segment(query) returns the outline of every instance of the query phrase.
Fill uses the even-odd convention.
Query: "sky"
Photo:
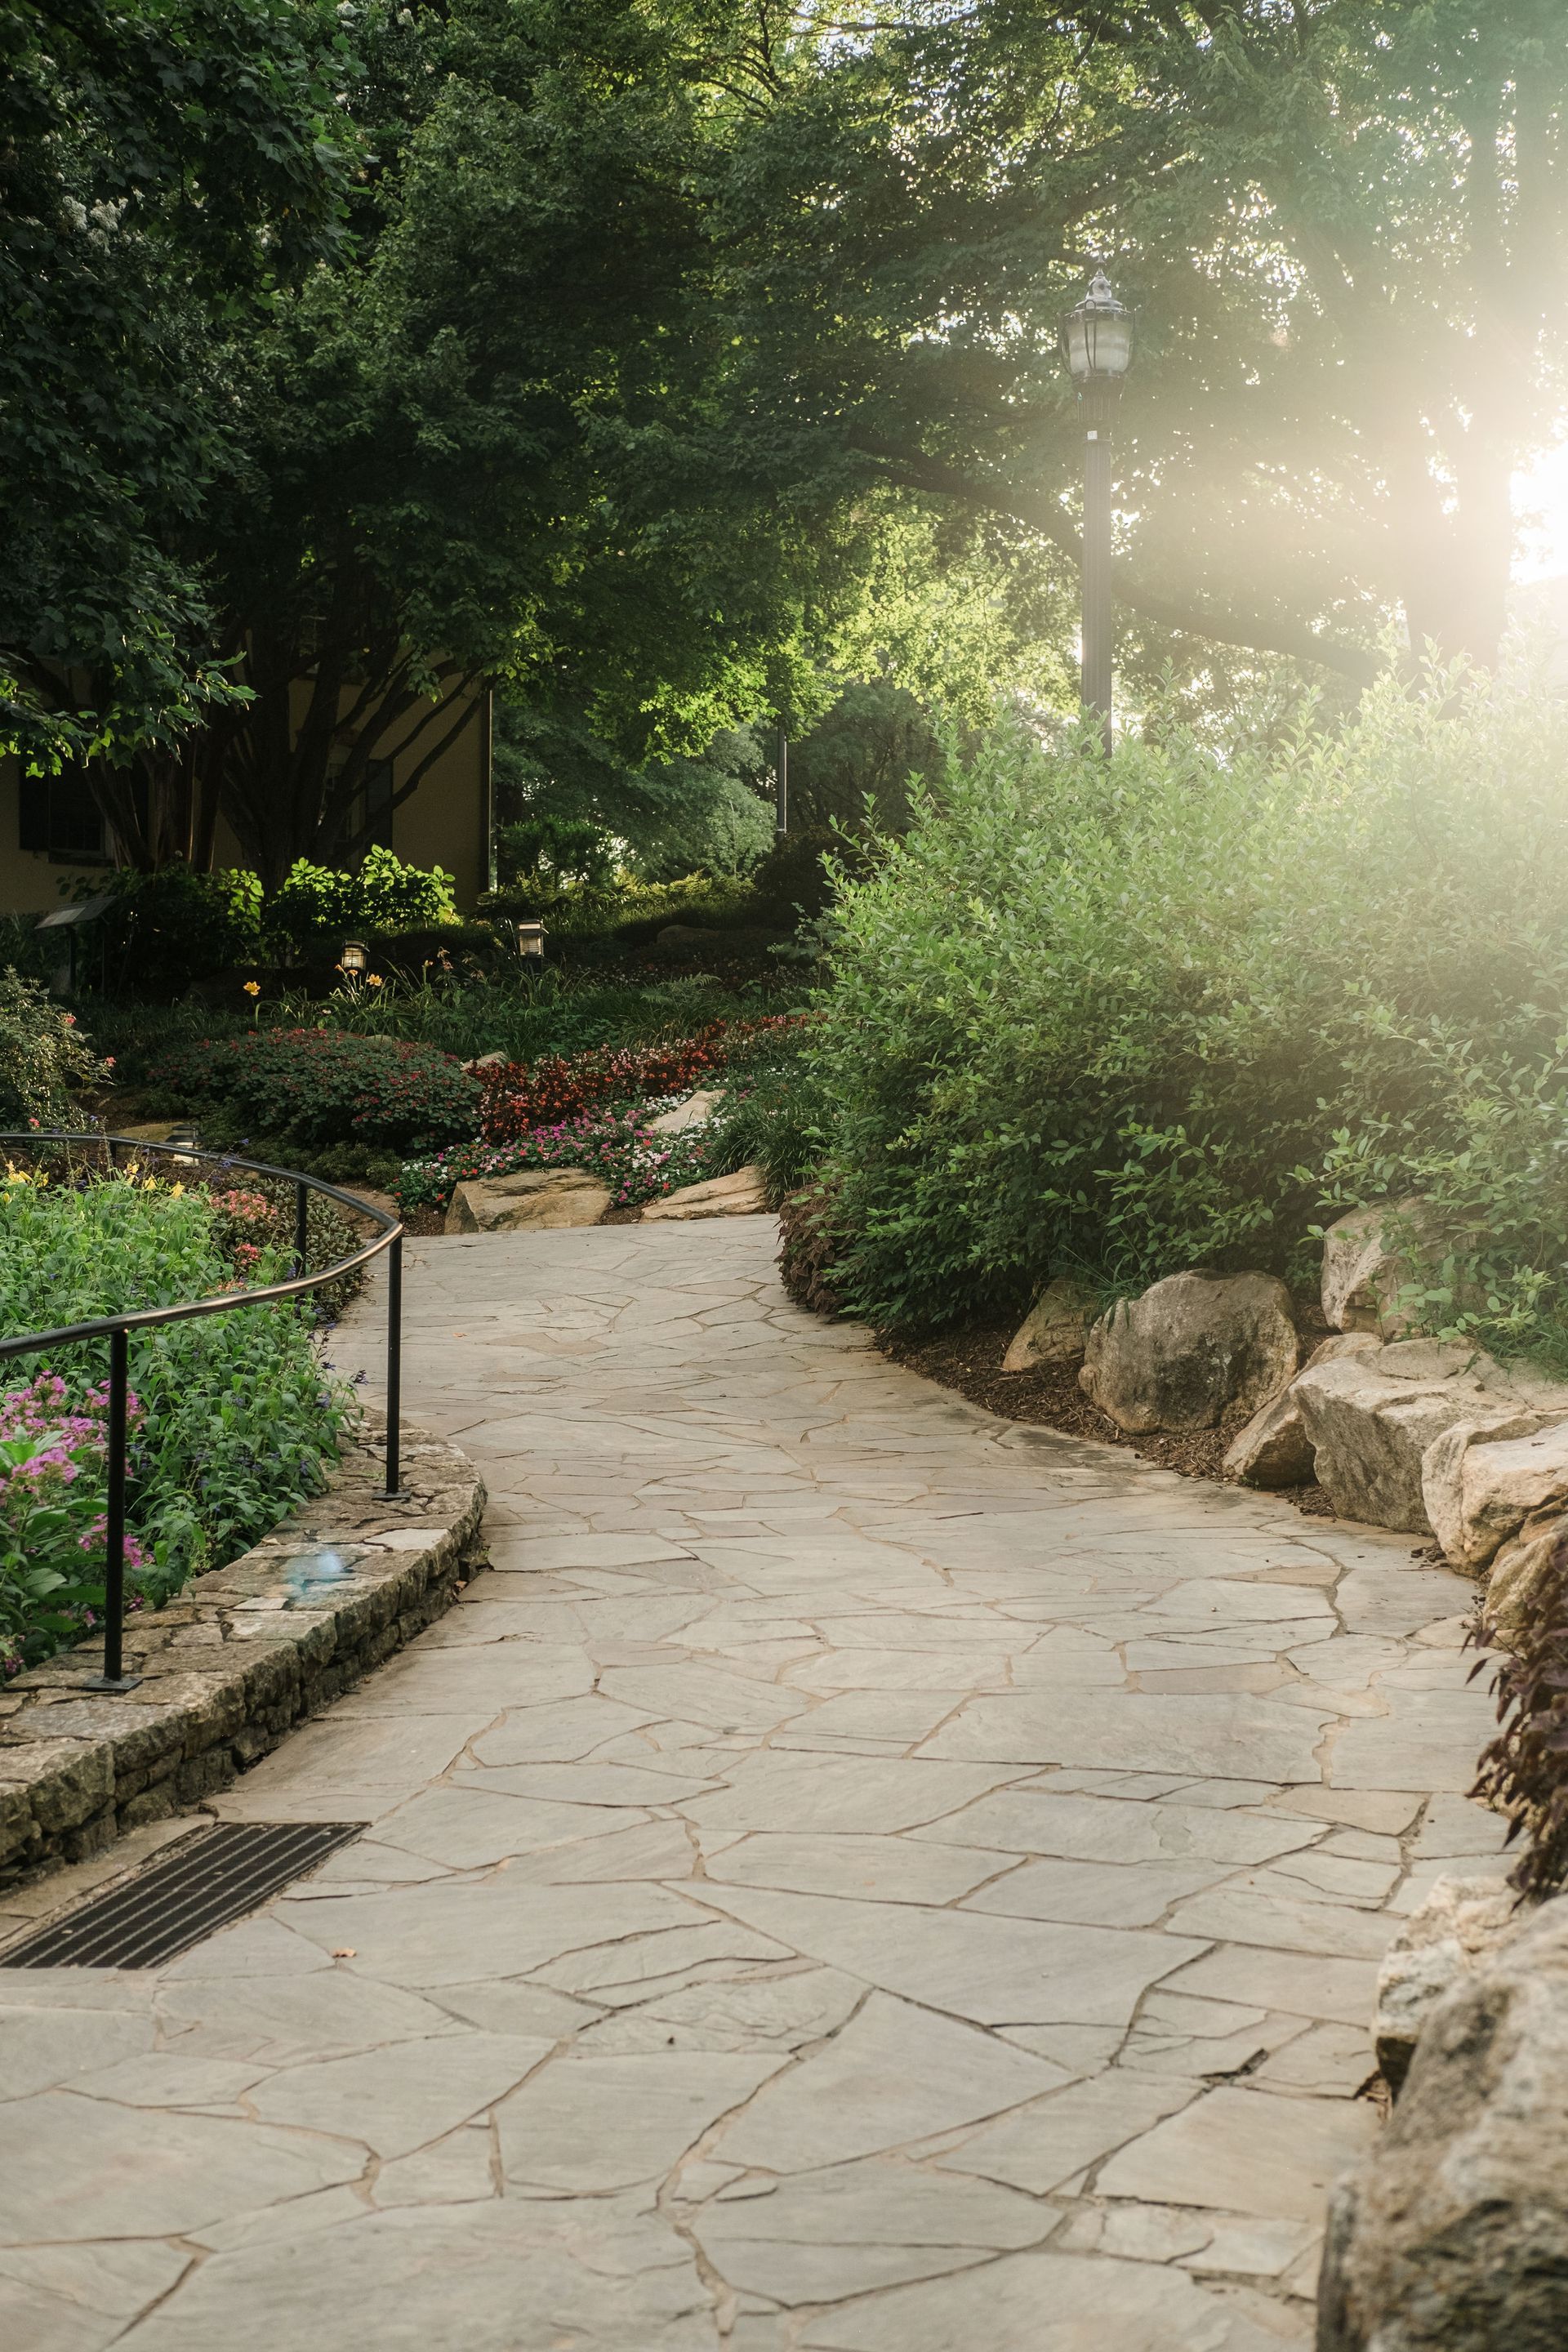
[[[1513,508],[1521,525],[1521,543],[1514,562],[1513,577],[1521,583],[1568,576],[1568,441],[1539,457],[1532,467],[1513,477]]]

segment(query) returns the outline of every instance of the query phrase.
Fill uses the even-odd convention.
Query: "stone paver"
[[[1375,2131],[1366,2032],[1377,1956],[1419,1890],[1448,1862],[1497,1869],[1501,1824],[1462,1799],[1489,1718],[1458,1645],[1470,1590],[1393,1538],[1159,1473],[1130,1455],[992,1421],[787,1305],[774,1284],[770,1221],[447,1238],[410,1253],[406,1394],[420,1416],[471,1451],[490,1486],[493,1568],[405,1654],[215,1801],[230,1819],[361,1819],[365,1834],[257,1916],[153,1974],[0,1972],[0,2338],[33,2352],[269,2352],[307,2342],[334,2352],[1266,2352],[1307,2340],[1325,2184]],[[337,1361],[377,1366],[374,1298],[334,1339]]]

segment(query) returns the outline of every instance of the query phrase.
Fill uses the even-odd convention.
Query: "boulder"
[[[1528,1519],[1516,1536],[1500,1549],[1493,1558],[1486,1589],[1485,1612],[1502,1634],[1513,1634],[1540,1615],[1546,1600],[1545,1587],[1558,1580],[1562,1548],[1568,1538],[1568,1517],[1547,1510]]]
[[[1405,1340],[1317,1362],[1300,1375],[1292,1390],[1314,1453],[1317,1476],[1337,1514],[1392,1528],[1431,1534],[1423,1492],[1423,1459],[1436,1439],[1458,1423],[1511,1423],[1521,1409],[1498,1365],[1463,1343]]]
[[[1391,1945],[1379,1969],[1373,2040],[1383,2074],[1396,2096],[1402,2089],[1422,2027],[1439,2000],[1493,1955],[1502,1939],[1520,1923],[1516,1895],[1497,1878],[1470,1878],[1441,1876]]]
[[[1439,1258],[1445,1250],[1447,1227],[1431,1202],[1419,1195],[1372,1204],[1351,1212],[1324,1232],[1321,1299],[1325,1318],[1335,1330],[1367,1330],[1390,1339],[1404,1336],[1413,1319],[1396,1305],[1400,1289],[1418,1279],[1422,1268],[1405,1252],[1426,1250]]]
[[[1126,1433],[1213,1428],[1234,1405],[1254,1413],[1287,1385],[1300,1360],[1300,1344],[1284,1284],[1261,1273],[1229,1275],[1196,1270],[1168,1277],[1135,1299],[1121,1301],[1093,1325],[1088,1336],[1080,1387]]]
[[[709,1089],[696,1092],[647,1122],[647,1131],[655,1133],[676,1133],[711,1118],[723,1099],[722,1089]]]
[[[1568,2341],[1568,1901],[1559,1898],[1525,1916],[1489,1958],[1464,1972],[1426,2016],[1402,2098],[1371,2154],[1333,2194],[1320,2285],[1318,2352],[1558,2352]]]
[[[768,1206],[763,1173],[760,1167],[752,1164],[732,1173],[680,1189],[647,1205],[642,1212],[643,1222],[681,1221],[764,1213]]]
[[[1225,1475],[1250,1487],[1273,1489],[1305,1484],[1314,1476],[1314,1455],[1294,1383],[1248,1420],[1228,1448],[1222,1465]],[[1335,1335],[1319,1344],[1309,1359],[1307,1369],[1339,1355],[1376,1351],[1382,1344],[1373,1334],[1353,1332]]]
[[[458,1185],[444,1222],[447,1234],[462,1234],[555,1229],[596,1224],[612,1203],[612,1190],[578,1169],[529,1171]]]
[[[1526,1408],[1515,1413],[1493,1412],[1479,1420],[1458,1422],[1431,1443],[1422,1461],[1423,1498],[1428,1518],[1449,1562],[1471,1573],[1483,1568],[1531,1516],[1545,1509],[1556,1513],[1568,1505],[1568,1418],[1544,1423]],[[1564,1391],[1561,1411],[1568,1417],[1568,1391]]]
[[[498,1049],[493,1049],[462,1064],[462,1067],[467,1074],[474,1076],[491,1068],[506,1066],[509,1057],[505,1053]]]
[[[1084,1356],[1087,1336],[1096,1303],[1092,1292],[1070,1276],[1059,1276],[1050,1282],[1010,1342],[1000,1369],[1005,1372],[1024,1371],[1046,1365],[1068,1365],[1080,1361]]]

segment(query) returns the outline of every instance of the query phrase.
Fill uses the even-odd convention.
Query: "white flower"
[[[62,200],[62,213],[65,224],[73,230],[79,231],[85,230],[89,217],[87,208],[75,198],[67,197]]]

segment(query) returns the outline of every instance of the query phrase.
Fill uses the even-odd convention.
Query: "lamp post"
[[[1078,390],[1085,429],[1081,698],[1085,706],[1100,713],[1105,749],[1112,748],[1113,631],[1111,592],[1111,458],[1113,425],[1122,382],[1131,357],[1131,317],[1116,298],[1103,269],[1097,269],[1085,298],[1058,323],[1058,345]]]

